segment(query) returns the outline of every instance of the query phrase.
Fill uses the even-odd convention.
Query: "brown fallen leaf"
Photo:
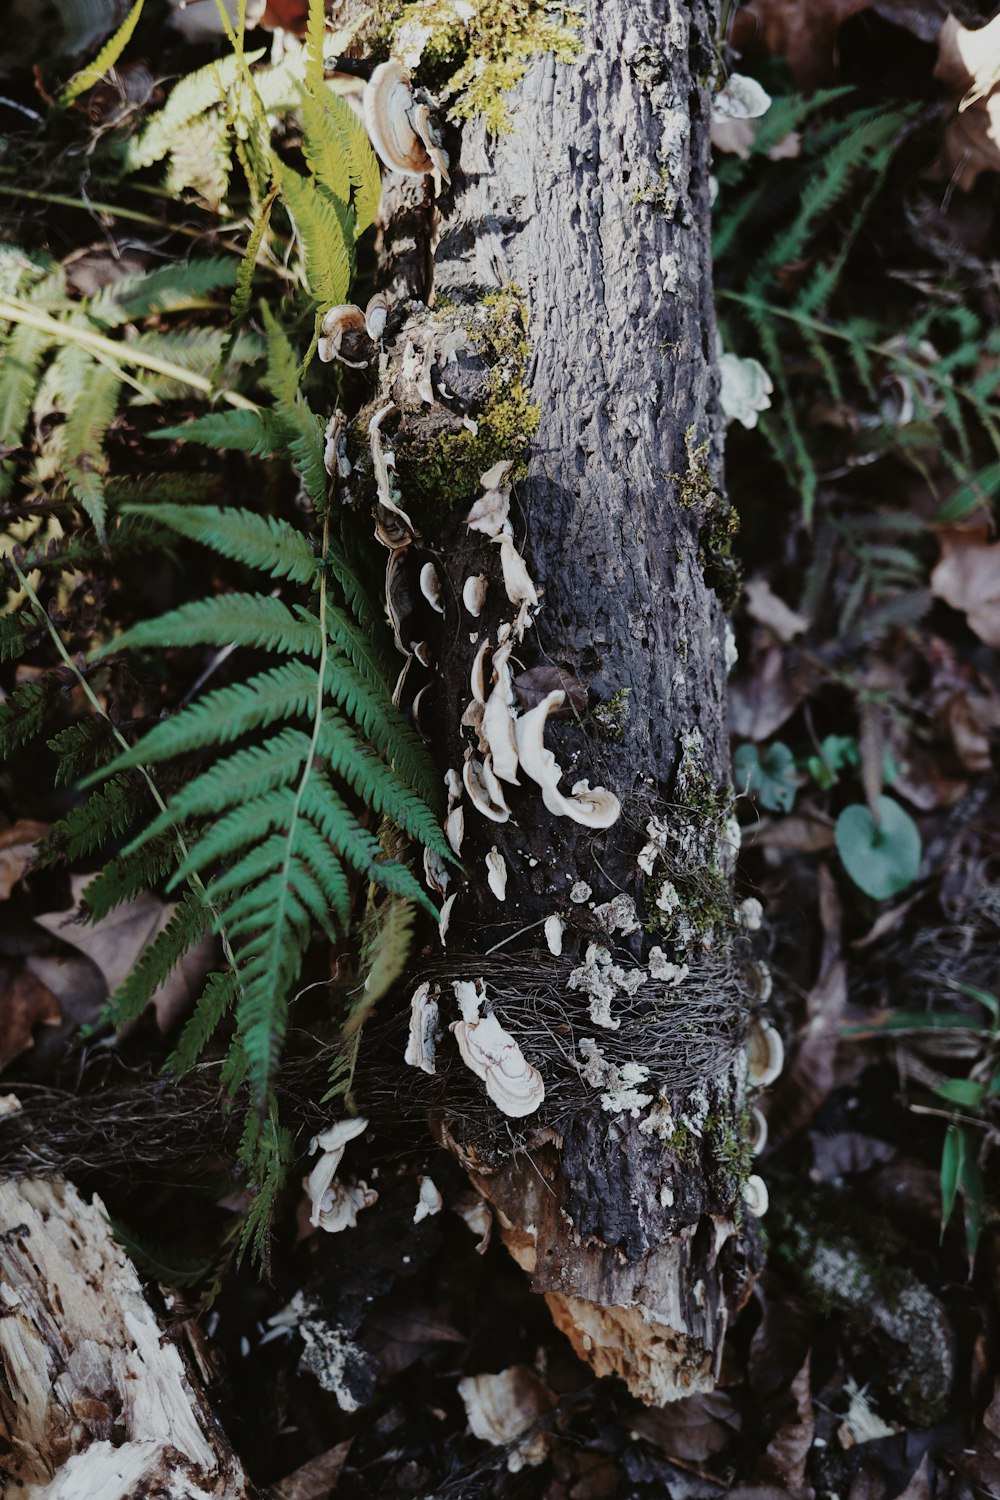
[[[668,1457],[685,1462],[701,1463],[724,1448],[741,1426],[740,1415],[733,1401],[724,1391],[717,1390],[711,1393],[694,1395],[672,1403],[668,1406],[648,1409],[638,1414],[629,1424],[632,1432],[652,1443]]]
[[[835,842],[835,824],[829,816],[816,810],[772,819],[761,819],[759,823],[749,825],[743,830],[742,843],[745,848],[767,847],[803,853],[823,852],[833,847]]]
[[[952,180],[964,191],[971,190],[982,171],[1000,171],[1000,15],[976,30],[967,29],[952,14],[945,21],[939,37],[939,54],[934,73],[951,92],[957,105],[957,113],[946,129],[938,173]]]
[[[942,555],[931,576],[931,592],[955,609],[965,614],[971,629],[988,645],[1000,647],[1000,543],[987,542],[987,526],[943,528],[938,534]]]
[[[744,586],[744,596],[747,612],[757,621],[769,629],[781,641],[786,643],[809,628],[808,618],[794,610],[773,592],[766,579],[758,577],[747,581]]]
[[[807,1459],[815,1434],[815,1426],[811,1388],[809,1355],[789,1387],[789,1396],[794,1405],[794,1411],[790,1419],[780,1426],[769,1443],[758,1467],[758,1477],[765,1479],[776,1478],[794,1492],[804,1485]]]
[[[36,923],[89,958],[103,974],[110,994],[129,976],[143,952],[167,925],[177,906],[147,891],[95,922],[81,921],[82,895],[92,876],[76,874],[70,878],[73,906],[67,911],[45,913],[35,917]],[[189,1009],[199,990],[200,982],[211,966],[216,948],[216,939],[209,934],[188,952],[151,998],[160,1032],[168,1032]]]
[[[56,996],[29,970],[22,968],[13,976],[0,997],[0,1071],[4,1070],[12,1061],[34,1046],[33,1030],[36,1025],[58,1026],[63,1019]]]
[[[809,694],[813,685],[808,673],[789,671],[788,653],[779,645],[770,645],[773,636],[760,630],[759,635],[767,643],[762,650],[756,631],[749,658],[752,663],[750,674],[733,682],[731,686],[729,708],[730,732],[733,736],[759,743],[768,739],[780,728]]]
[[[340,1475],[349,1454],[353,1442],[353,1438],[340,1443],[311,1459],[285,1478],[273,1486],[272,1492],[276,1500],[326,1500],[335,1492]]]
[[[35,845],[49,833],[51,827],[46,823],[22,819],[0,833],[0,900],[9,899],[15,885],[19,882],[34,856]]]

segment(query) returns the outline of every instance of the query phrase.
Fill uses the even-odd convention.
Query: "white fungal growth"
[[[481,574],[471,576],[464,581],[462,594],[463,604],[467,612],[475,618],[479,617],[485,604],[488,590],[487,577]]]
[[[488,852],[485,859],[489,887],[498,901],[504,901],[506,896],[507,874],[507,867],[505,859],[494,844]]]
[[[589,1014],[594,1024],[612,1030],[618,1030],[622,1022],[611,1014],[611,1005],[623,995],[632,997],[648,977],[646,971],[640,968],[626,970],[615,964],[608,949],[599,944],[592,944],[587,948],[583,964],[572,971],[567,981],[567,989],[583,992],[588,996]]]
[[[539,602],[539,597],[534,583],[530,576],[524,559],[510,538],[504,534],[499,540],[504,587],[509,601],[517,606],[526,605],[534,608]]]
[[[575,784],[568,798],[557,789],[563,771],[553,753],[544,747],[544,730],[549,713],[564,703],[567,694],[562,690],[554,690],[532,709],[517,719],[515,728],[518,757],[524,772],[542,788],[543,803],[549,811],[558,816],[566,816],[583,825],[595,828],[609,828],[619,817],[621,808],[618,798],[604,788],[591,789],[586,779]]]
[[[338,1232],[356,1224],[357,1212],[377,1201],[377,1194],[361,1183],[347,1187],[335,1178],[348,1143],[365,1132],[368,1120],[360,1117],[337,1122],[315,1136],[310,1143],[310,1154],[322,1152],[303,1184],[311,1202],[310,1224],[329,1232]]]
[[[549,951],[554,956],[560,956],[562,952],[563,936],[566,928],[566,924],[563,918],[556,913],[545,919],[544,926],[544,934]]]
[[[485,981],[481,978],[472,981],[460,980],[452,982],[452,988],[464,1022],[471,1023],[479,1019],[481,1005],[485,996]]]
[[[744,1184],[743,1195],[747,1210],[755,1217],[761,1217],[767,1212],[769,1205],[769,1195],[763,1179],[756,1175],[751,1175]]]
[[[478,760],[470,754],[464,765],[463,774],[464,785],[474,806],[484,816],[493,821],[504,822],[510,818],[510,811],[498,782],[487,762]]]
[[[752,896],[742,901],[737,909],[737,918],[739,922],[747,931],[755,932],[761,929],[763,917],[763,906],[759,899]]]
[[[464,809],[459,805],[451,809],[448,813],[445,826],[446,836],[450,846],[456,855],[460,854],[461,846],[464,836]]]
[[[446,945],[446,936],[450,923],[451,916],[457,893],[446,898],[442,905],[439,916],[439,936],[442,946]]]
[[[602,922],[609,933],[620,932],[623,936],[627,936],[638,930],[641,924],[638,920],[634,900],[626,894],[619,894],[609,902],[594,908],[594,916]]]
[[[667,826],[655,816],[647,822],[646,829],[648,842],[644,845],[637,858],[637,864],[644,873],[651,876],[653,872],[655,861],[665,850],[667,841]]]
[[[649,1067],[631,1061],[618,1066],[607,1060],[594,1039],[585,1037],[580,1040],[579,1050],[586,1063],[581,1069],[581,1077],[592,1087],[602,1089],[601,1108],[613,1115],[629,1114],[637,1119],[642,1109],[652,1101],[654,1095],[640,1092],[639,1086],[649,1079]]]
[[[437,999],[432,996],[430,982],[425,982],[418,987],[411,998],[411,1006],[409,1032],[404,1057],[406,1064],[417,1068],[433,1076],[436,1071],[435,1055],[439,1023],[439,1007]]]
[[[661,885],[655,899],[656,905],[660,910],[669,915],[676,911],[680,906],[680,896],[672,882],[665,880]]]
[[[649,955],[649,969],[650,975],[653,979],[664,982],[670,986],[675,987],[681,984],[690,972],[687,964],[678,964],[668,961],[662,949],[657,946],[651,949]]]
[[[422,593],[436,612],[443,615],[445,611],[441,593],[439,576],[433,562],[428,561],[422,566],[419,577],[419,585]]]
[[[588,901],[592,894],[592,888],[585,881],[576,881],[572,887],[569,894],[569,898],[572,903],[582,905]]]
[[[428,1176],[420,1176],[418,1180],[419,1184],[419,1194],[417,1203],[413,1216],[413,1223],[418,1224],[424,1219],[435,1215],[440,1212],[443,1206],[442,1196],[432,1179]]]
[[[496,1016],[492,1015],[479,1019],[456,1021],[451,1025],[463,1062],[485,1083],[487,1096],[508,1116],[518,1118],[534,1113],[545,1099],[545,1088],[541,1075],[525,1058],[517,1042],[502,1026]]]

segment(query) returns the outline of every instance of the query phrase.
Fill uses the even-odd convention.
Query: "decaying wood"
[[[623,815],[602,831],[547,812],[532,781],[504,785],[510,820],[487,820],[464,799],[463,877],[454,882],[447,955],[455,977],[484,976],[487,1010],[497,1013],[547,1079],[547,1103],[533,1120],[510,1121],[487,1105],[479,1122],[438,1110],[437,1127],[494,1207],[507,1242],[577,1349],[601,1372],[616,1371],[643,1400],[663,1401],[715,1383],[726,1329],[749,1290],[760,1254],[741,1202],[741,1174],[723,1161],[722,1141],[739,1142],[746,1084],[740,1029],[747,1010],[736,965],[728,965],[727,878],[719,845],[726,784],[724,610],[717,595],[726,571],[708,226],[708,87],[713,68],[710,8],[610,0],[589,4],[579,62],[539,58],[511,97],[512,131],[495,139],[476,121],[465,127],[437,227],[433,298],[459,310],[504,289],[520,300],[530,351],[529,386],[542,418],[511,508],[514,537],[543,600],[535,624],[514,649],[513,670],[554,667],[583,684],[591,714],[548,721],[544,739],[563,767],[565,792],[581,777],[619,797]],[[464,526],[465,508],[431,537],[445,605],[436,696],[424,717],[443,767],[461,769],[475,735],[459,719],[470,698],[470,667],[484,640],[496,648],[509,613],[496,546]],[[679,990],[649,974],[604,1031],[571,975],[596,941],[635,971],[658,943],[691,969]],[[650,1066],[653,1105],[615,1110],[581,1081],[581,1038]],[[698,917],[667,935],[652,881],[636,863],[651,817],[662,820],[682,905],[695,906],[708,885],[720,909],[717,923]],[[635,902],[640,926],[612,936],[598,908],[623,893]],[[435,431],[435,406],[401,401],[403,436]],[[487,607],[473,620],[460,602],[470,573],[488,578]],[[428,349],[427,319],[412,303],[398,344]],[[553,961],[541,941],[544,920],[556,913],[565,924],[562,955]],[[448,983],[435,965],[444,1026],[459,1017]],[[390,214],[383,238],[394,286],[401,268]],[[461,359],[435,375],[449,386],[466,375]],[[454,431],[456,401],[447,395],[437,402]],[[702,1024],[706,996],[716,996],[716,1023]],[[652,1111],[679,1128],[650,1129]],[[426,296],[411,278],[409,296]]]
[[[40,1500],[134,1500],[155,1495],[165,1500],[240,1499],[255,1494],[189,1371],[178,1346],[164,1335],[128,1257],[112,1237],[103,1205],[96,1196],[88,1203],[70,1182],[53,1178],[0,1183],[0,1373],[0,1468],[5,1492]]]

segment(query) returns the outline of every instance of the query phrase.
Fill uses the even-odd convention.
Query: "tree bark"
[[[578,680],[571,717],[548,720],[544,741],[564,769],[564,795],[580,778],[613,791],[623,810],[611,827],[596,830],[549,811],[521,765],[518,785],[502,785],[512,816],[495,822],[464,800],[463,876],[453,880],[446,960],[419,976],[436,986],[444,1026],[460,1017],[451,981],[482,980],[484,1014],[495,1014],[545,1080],[546,1101],[530,1119],[507,1119],[487,1101],[472,1102],[446,1053],[448,1100],[437,1108],[437,1128],[493,1205],[509,1248],[547,1298],[558,1324],[599,1373],[617,1372],[643,1399],[660,1402],[715,1383],[726,1329],[749,1291],[760,1253],[741,1198],[749,1163],[744,1124],[746,1002],[733,920],[725,697],[726,653],[723,603],[732,579],[729,509],[721,490],[708,206],[708,86],[714,66],[710,9],[605,0],[589,4],[579,63],[538,58],[509,101],[514,128],[495,139],[477,122],[466,125],[437,228],[432,294],[409,280],[408,293],[447,303],[443,321],[497,293],[517,302],[530,348],[527,383],[541,419],[510,509],[514,536],[542,602],[519,644],[496,544],[465,524],[466,505],[426,543],[442,577],[444,621],[431,722],[441,765],[457,773],[484,748],[469,710],[472,663],[512,640],[514,674],[546,666],[550,688]],[[408,323],[388,354],[398,370],[407,344],[429,350],[438,411],[470,388],[426,339],[426,314],[411,305]],[[434,428],[434,401],[415,414],[396,385],[403,415],[394,444],[415,473],[422,439]],[[396,291],[405,279],[405,256],[397,255],[390,195],[382,249]],[[461,602],[469,575],[487,578],[487,603],[477,618]],[[556,915],[565,926],[559,955],[545,947],[543,923]],[[625,895],[635,904],[636,928],[608,903]],[[528,679],[514,703],[523,718],[531,703]],[[639,1082],[623,1108],[621,1086],[638,1075]],[[465,414],[482,417],[474,392]]]

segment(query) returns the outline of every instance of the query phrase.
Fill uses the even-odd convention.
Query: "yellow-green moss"
[[[564,5],[540,3],[536,0],[476,0],[474,7],[451,0],[410,0],[410,4],[382,0],[380,16],[390,49],[412,67],[416,64],[418,77],[450,104],[449,117],[456,120],[481,115],[492,132],[508,130],[511,122],[505,94],[519,82],[533,58],[549,53],[566,62],[581,54],[582,14]]]
[[[597,706],[593,711],[592,716],[607,737],[618,744],[624,743],[625,727],[628,717],[628,698],[631,690],[627,687],[618,690],[604,703]]]
[[[523,476],[526,449],[540,422],[540,408],[530,401],[524,381],[530,348],[525,332],[526,310],[518,288],[510,287],[487,295],[469,308],[463,324],[473,345],[489,367],[488,395],[482,410],[476,416],[477,429],[439,434],[428,441],[400,441],[396,446],[396,468],[406,505],[424,526],[442,521],[456,508],[472,503],[480,492],[480,475],[503,458],[515,462],[514,476]]]
[[[733,540],[739,529],[738,514],[728,499],[717,487],[707,458],[709,447],[707,440],[695,446],[695,433],[692,427],[685,435],[688,463],[686,474],[670,476],[678,483],[677,501],[683,508],[693,512],[699,524],[698,538],[702,565],[706,581],[717,593],[725,609],[730,612],[738,601],[742,580],[742,568],[733,551]]]

